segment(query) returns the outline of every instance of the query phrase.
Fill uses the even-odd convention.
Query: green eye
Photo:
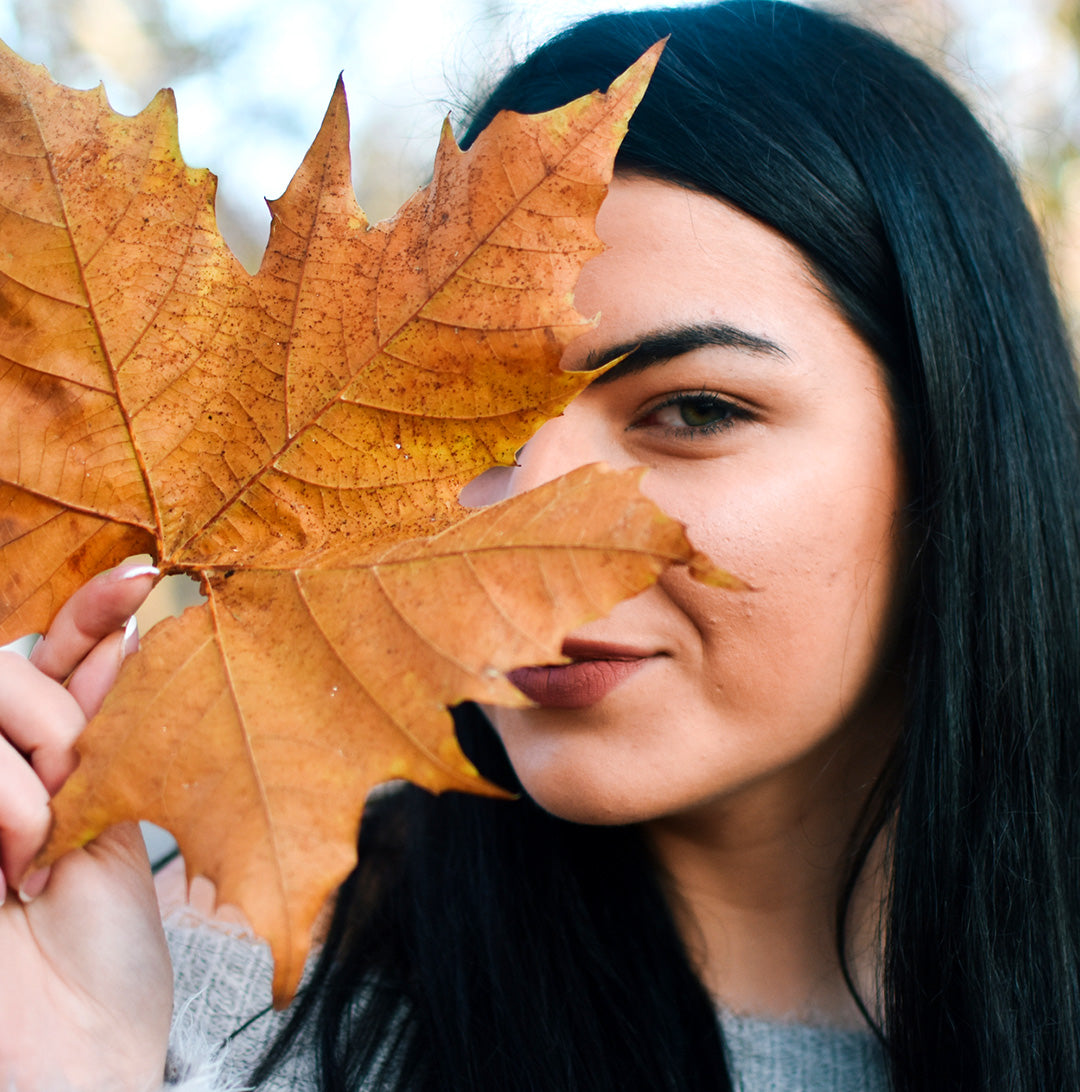
[[[752,415],[747,409],[718,395],[707,392],[674,394],[660,404],[649,410],[630,427],[635,429],[660,428],[673,437],[683,435],[687,437],[706,436],[731,426],[738,421],[749,419]]]
[[[698,397],[682,399],[677,406],[683,424],[690,427],[700,427],[712,424],[730,417],[731,405],[713,398]]]

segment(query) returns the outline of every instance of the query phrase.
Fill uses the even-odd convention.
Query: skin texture
[[[887,384],[878,360],[847,325],[797,251],[775,232],[714,199],[660,181],[622,178],[613,185],[597,226],[610,250],[587,265],[576,299],[579,310],[602,315],[597,328],[573,344],[564,366],[596,364],[640,343],[651,365],[635,372],[634,353],[529,441],[507,486],[523,491],[585,462],[650,466],[642,489],[688,527],[692,543],[753,586],[743,594],[705,588],[679,570],[573,635],[588,655],[641,655],[640,667],[583,708],[489,709],[523,785],[542,806],[565,818],[592,823],[646,822],[707,984],[739,1009],[845,1020],[852,1014],[833,951],[832,921],[847,840],[868,788],[894,741],[899,719],[898,683],[886,670],[895,652],[902,545],[903,474]],[[714,330],[720,324],[735,343],[652,353],[650,340],[676,329]]]

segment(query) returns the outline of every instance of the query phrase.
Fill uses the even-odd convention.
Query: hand
[[[77,764],[73,744],[115,680],[121,661],[138,641],[127,621],[154,584],[154,570],[126,567],[100,575],[71,597],[28,660],[0,651],[0,897],[7,895],[0,910],[0,1087],[26,1092],[57,1089],[145,1091],[161,1086],[171,1012],[172,978],[148,863],[137,826],[116,826],[83,849],[67,854],[47,872],[26,872],[49,830],[48,802]]]

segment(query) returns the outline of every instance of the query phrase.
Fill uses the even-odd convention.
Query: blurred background
[[[426,178],[443,116],[461,119],[467,105],[514,59],[572,19],[604,8],[647,6],[637,0],[382,0],[38,0],[0,0],[0,37],[28,59],[45,63],[60,82],[84,88],[103,81],[114,108],[129,114],[141,109],[161,85],[175,88],[182,149],[189,165],[210,167],[219,177],[218,216],[226,239],[248,268],[257,266],[270,222],[261,198],[280,195],[314,135],[339,72],[344,72],[353,124],[354,177],[359,200],[372,221],[386,217]],[[839,8],[906,44],[954,82],[1015,162],[1045,233],[1074,332],[1080,326],[1080,0],[840,0],[823,6]]]

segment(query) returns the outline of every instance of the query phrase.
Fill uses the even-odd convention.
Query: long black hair
[[[853,874],[871,837],[888,831],[881,1027],[896,1091],[1008,1089],[1012,1092],[1080,1088],[1080,520],[1080,416],[1076,378],[1038,237],[1006,164],[958,98],[924,66],[879,36],[817,11],[764,0],[733,0],[703,7],[601,16],[582,22],[540,48],[504,78],[475,116],[466,143],[501,109],[543,111],[607,83],[656,40],[671,35],[666,51],[619,155],[617,169],[671,180],[723,200],[781,232],[800,249],[850,323],[882,359],[890,377],[907,471],[912,565],[904,730],[851,852]],[[730,1087],[713,1006],[691,969],[648,855],[634,829],[588,829],[547,816],[525,798],[513,804],[406,789],[370,807],[361,836],[361,864],[342,889],[326,948],[289,1027],[262,1069],[267,1073],[301,1034],[319,1040],[326,1087],[341,1090],[382,1067],[391,1087],[435,1090],[714,1089]],[[459,728],[479,764],[512,785],[513,774],[479,714],[465,710]]]

